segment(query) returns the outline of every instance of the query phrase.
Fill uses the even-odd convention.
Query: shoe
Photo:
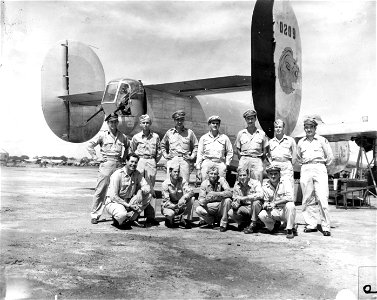
[[[306,233],[317,232],[318,230],[318,229],[304,228],[304,232]]]
[[[112,218],[112,222],[113,220],[112,226],[119,228],[119,224],[117,220],[113,217]]]
[[[120,229],[127,230],[132,229],[131,224],[132,224],[131,222],[127,220],[128,221],[125,221],[117,227]]]
[[[165,226],[168,228],[172,228],[173,227],[171,221],[167,219],[165,221]]]
[[[192,229],[192,226],[191,221],[187,220],[186,220],[182,222],[182,226],[183,225],[185,229]]]
[[[251,224],[247,224],[246,222],[241,222],[238,226],[238,231],[240,231],[240,232],[244,230],[244,229],[250,225]]]
[[[208,224],[206,225],[201,227],[201,229],[213,229],[214,227],[214,225],[212,224]]]
[[[286,238],[289,239],[293,239],[294,238],[294,234],[292,228],[291,230],[287,230],[287,233]]]
[[[96,218],[91,218],[91,224],[98,224],[98,219]]]
[[[272,230],[270,233],[273,234],[279,232],[280,226],[281,226],[281,222],[280,221],[276,221]]]
[[[246,234],[248,234],[257,233],[258,231],[256,226],[249,225],[251,226],[246,227],[243,232]]]
[[[207,224],[204,220],[200,220],[198,224],[198,226],[202,226]]]
[[[298,226],[296,223],[292,229],[293,234],[294,236],[298,236],[297,228]]]
[[[323,231],[323,235],[326,236],[331,236],[331,233],[328,231]]]
[[[225,226],[220,226],[220,232],[226,232],[227,231],[227,227]]]
[[[136,220],[135,220],[130,222],[130,226],[134,226],[142,228],[143,227],[145,227],[141,224]]]
[[[158,226],[161,224],[155,219],[147,219],[145,224],[144,227],[154,226]]]

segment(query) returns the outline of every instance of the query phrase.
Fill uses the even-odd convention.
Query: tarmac
[[[23,167],[1,167],[1,253],[0,298],[12,299],[237,299],[376,299],[375,293],[367,293],[369,284],[371,291],[377,291],[376,270],[376,198],[371,198],[371,207],[342,209],[330,204],[331,227],[332,237],[324,237],[321,232],[304,233],[301,205],[297,205],[298,236],[291,240],[286,239],[284,230],[275,235],[270,235],[264,232],[247,235],[237,230],[237,226],[233,222],[228,232],[197,227],[187,230],[182,228],[174,229],[165,228],[159,208],[156,215],[161,225],[148,228],[135,227],[130,230],[120,230],[112,226],[109,216],[105,215],[99,224],[90,224],[89,212],[98,169],[89,167],[51,167],[43,168],[27,166]],[[166,173],[159,171],[155,190],[159,190]]]

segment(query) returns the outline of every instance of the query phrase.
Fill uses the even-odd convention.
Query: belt
[[[317,161],[311,161],[313,162],[308,162],[302,164],[325,164],[325,162]]]
[[[275,162],[273,161],[280,162],[291,162],[291,160],[290,159],[280,158],[273,158],[272,161]]]
[[[150,155],[139,155],[140,158],[149,159],[155,159],[155,157]]]
[[[242,158],[242,156],[254,158],[258,158],[262,159],[262,156],[250,155],[241,155]]]

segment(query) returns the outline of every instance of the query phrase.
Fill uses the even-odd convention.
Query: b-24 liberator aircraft
[[[162,137],[168,129],[175,126],[171,116],[174,111],[183,108],[186,112],[186,126],[194,131],[199,138],[208,131],[207,119],[211,115],[220,115],[222,119],[221,131],[229,136],[232,142],[235,140],[237,132],[245,126],[242,115],[246,109],[253,108],[257,111],[259,124],[269,137],[273,137],[273,123],[278,117],[286,122],[286,134],[291,135],[298,121],[301,103],[302,85],[301,41],[298,23],[289,1],[257,0],[254,7],[251,26],[251,76],[238,75],[159,84],[144,85],[142,81],[124,78],[111,80],[105,86],[105,77],[102,65],[98,57],[90,47],[76,41],[63,41],[48,51],[42,67],[42,108],[47,123],[54,133],[63,140],[76,143],[84,142],[95,136],[103,124],[104,116],[116,112],[120,115],[119,129],[130,137],[140,131],[138,119],[140,115],[147,113],[152,117],[152,129]],[[362,128],[370,124],[362,124],[360,130],[354,126],[352,131],[327,129],[319,125],[319,133],[330,139],[336,161],[329,173],[339,172],[346,166],[349,159],[349,140],[363,137],[375,145],[377,136],[376,128]],[[249,92],[252,96],[250,100],[236,105],[226,95],[234,92]],[[237,161],[233,161],[231,165],[236,166]]]

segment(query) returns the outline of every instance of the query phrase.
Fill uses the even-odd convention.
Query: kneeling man
[[[258,215],[261,210],[263,198],[263,192],[261,184],[259,180],[254,179],[250,178],[249,169],[245,168],[238,168],[238,179],[235,184],[233,190],[233,201],[231,205],[231,208],[228,213],[231,218],[238,224],[238,228],[241,232],[252,223],[252,226],[245,231],[245,233],[250,233],[255,231],[252,230],[256,230],[256,226]]]
[[[163,202],[161,208],[161,213],[166,217],[165,225],[170,228],[171,227],[177,227],[181,221],[182,217],[185,219],[182,223],[186,229],[191,229],[192,227],[191,223],[192,219],[194,199],[194,193],[192,189],[189,185],[187,181],[183,179],[180,175],[180,166],[177,162],[176,164],[172,163],[174,164],[170,164],[169,171],[170,176],[162,184],[162,192]]]
[[[198,201],[200,205],[196,208],[196,212],[208,225],[208,227],[212,227],[216,217],[221,217],[220,226],[220,232],[224,232],[227,230],[228,220],[228,212],[231,206],[231,199],[232,193],[230,187],[225,178],[219,176],[219,170],[216,165],[212,165],[212,166],[208,168],[207,175],[208,173],[208,178],[202,182],[199,193]]]
[[[139,160],[139,156],[135,154],[129,154],[126,158],[126,165],[122,168],[114,172],[110,179],[110,183],[105,203],[105,208],[112,217],[114,222],[113,226],[124,228],[130,227],[134,222],[144,209],[147,220],[149,216],[154,214],[154,209],[150,207],[151,195],[151,189],[146,180],[136,168]]]
[[[295,226],[295,221],[296,211],[293,199],[293,193],[292,186],[290,181],[280,176],[280,167],[271,164],[266,170],[269,179],[263,184],[264,199],[265,201],[263,207],[264,209],[258,214],[260,219],[271,233],[277,232],[281,224],[280,221],[286,222],[287,238],[292,239],[297,233]]]

